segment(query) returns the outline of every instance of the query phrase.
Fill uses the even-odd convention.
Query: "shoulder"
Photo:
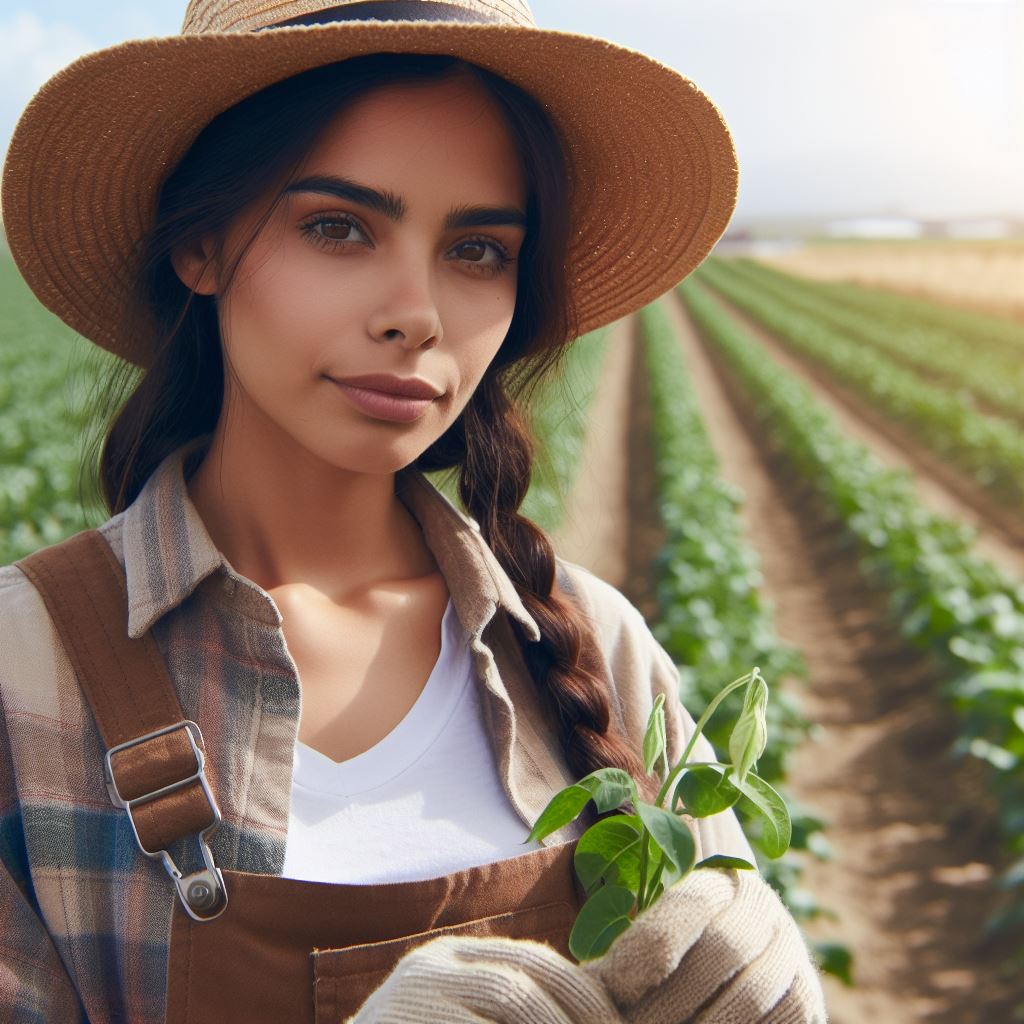
[[[572,591],[578,606],[591,619],[602,654],[606,662],[625,734],[639,752],[653,700],[661,692],[665,699],[667,743],[670,763],[677,763],[696,729],[695,717],[681,703],[679,695],[679,671],[672,656],[657,641],[642,614],[619,590],[581,566],[555,556],[559,579]],[[732,808],[699,820],[697,824],[702,855],[729,854],[755,863],[755,857]],[[691,760],[713,761],[718,759],[710,743],[702,734],[695,743]]]
[[[633,738],[641,737],[656,694],[664,691],[667,700],[678,702],[678,671],[673,660],[655,638],[642,614],[620,590],[578,564],[556,557],[556,565],[562,585],[570,592],[581,612],[589,618],[608,669],[627,734]]]
[[[636,641],[638,632],[650,632],[641,613],[621,591],[581,565],[556,556],[556,569],[559,580],[576,600],[579,607],[601,630],[601,640],[610,643]]]
[[[38,589],[16,563],[0,567],[0,707],[8,716],[14,713],[56,718],[69,711],[68,696],[72,697],[70,706],[77,705],[77,684],[59,635]],[[121,559],[121,516],[115,516],[98,528],[117,555]]]
[[[16,563],[0,566],[0,624],[5,627],[13,628],[20,624],[34,621],[41,616],[49,618],[40,593],[28,577]],[[123,563],[123,548],[122,535],[124,512],[109,519],[97,528],[119,559]],[[40,550],[47,551],[59,546],[60,542]],[[0,629],[0,635],[7,636],[6,630]]]

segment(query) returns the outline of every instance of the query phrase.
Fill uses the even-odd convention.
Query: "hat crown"
[[[182,35],[230,32],[255,32],[266,28],[347,20],[395,21],[429,20],[512,25],[536,28],[536,22],[526,0],[340,0],[257,0],[189,0],[181,31]]]

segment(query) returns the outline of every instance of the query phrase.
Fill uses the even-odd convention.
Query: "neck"
[[[201,463],[187,484],[188,493],[212,539],[234,570],[268,591],[291,583],[305,583],[335,600],[343,600],[382,581],[425,575],[435,571],[437,567],[415,519],[395,493],[395,472],[374,474],[334,467],[283,434],[247,423],[244,438],[238,430],[223,429],[223,417]]]

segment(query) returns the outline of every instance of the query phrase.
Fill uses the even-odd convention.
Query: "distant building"
[[[824,228],[825,236],[836,238],[907,239],[922,238],[926,233],[925,225],[917,219],[896,217],[857,217],[829,221]]]
[[[1012,237],[1015,233],[1013,224],[1007,220],[999,218],[988,218],[984,219],[965,219],[948,222],[946,226],[947,237],[962,239],[1000,239]]]

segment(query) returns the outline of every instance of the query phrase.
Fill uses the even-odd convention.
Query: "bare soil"
[[[978,553],[991,561],[1006,574],[1018,580],[1024,580],[1024,509],[1002,505],[988,493],[935,455],[906,431],[834,379],[827,371],[794,353],[751,317],[712,291],[713,298],[745,327],[771,354],[776,361],[810,386],[818,399],[827,406],[845,432],[863,442],[885,466],[909,471],[921,502],[934,513],[959,522],[968,523],[978,531],[974,546]]]
[[[854,951],[853,989],[827,975],[826,996],[832,1024],[901,1024],[926,1020],[934,1024],[993,1024],[1011,1021],[1011,1007],[1024,996],[1024,983],[1004,976],[1000,965],[1010,953],[1010,943],[985,942],[982,927],[999,900],[990,881],[1002,864],[983,773],[977,764],[952,760],[947,750],[957,731],[957,720],[938,696],[940,673],[927,655],[909,648],[885,619],[885,597],[866,583],[836,521],[822,508],[808,483],[797,478],[751,419],[738,384],[702,344],[677,299],[662,300],[675,319],[706,424],[724,475],[745,492],[742,520],[747,540],[760,555],[765,597],[773,604],[777,634],[804,653],[810,681],[784,680],[820,731],[791,757],[789,791],[804,807],[825,819],[834,859],[824,862],[803,853],[804,887],[837,916],[804,923],[806,935],[847,944]]]
[[[790,757],[788,793],[809,811],[827,820],[833,858],[824,862],[803,853],[803,886],[836,916],[801,923],[808,937],[848,944],[854,955],[852,989],[828,975],[824,980],[831,1024],[1010,1024],[1014,1004],[1024,999],[1024,981],[1003,976],[1010,943],[984,941],[982,926],[999,899],[990,881],[1002,865],[991,804],[979,764],[955,761],[948,753],[958,723],[938,695],[939,672],[927,654],[910,649],[886,620],[886,597],[866,584],[840,528],[749,419],[736,383],[699,340],[680,304],[671,295],[661,301],[676,323],[707,427],[724,475],[745,492],[742,520],[747,540],[760,555],[764,595],[772,605],[778,635],[804,653],[810,679],[768,681],[797,694],[818,732]],[[559,535],[558,550],[613,582],[650,619],[656,615],[649,565],[664,541],[654,500],[654,469],[646,379],[632,318],[622,323],[598,390],[572,524]],[[620,582],[599,569],[610,549],[623,572]],[[622,480],[623,502],[606,497],[612,479]],[[846,410],[845,422],[869,441],[866,431]],[[818,381],[810,380],[817,393],[836,404]]]
[[[591,407],[582,461],[568,501],[565,517],[553,540],[556,551],[565,559],[582,565],[616,587],[624,585],[627,569],[628,537],[628,494],[626,425],[629,413],[629,390],[634,346],[632,325],[628,318],[615,324],[610,328],[609,348],[601,370]]]

